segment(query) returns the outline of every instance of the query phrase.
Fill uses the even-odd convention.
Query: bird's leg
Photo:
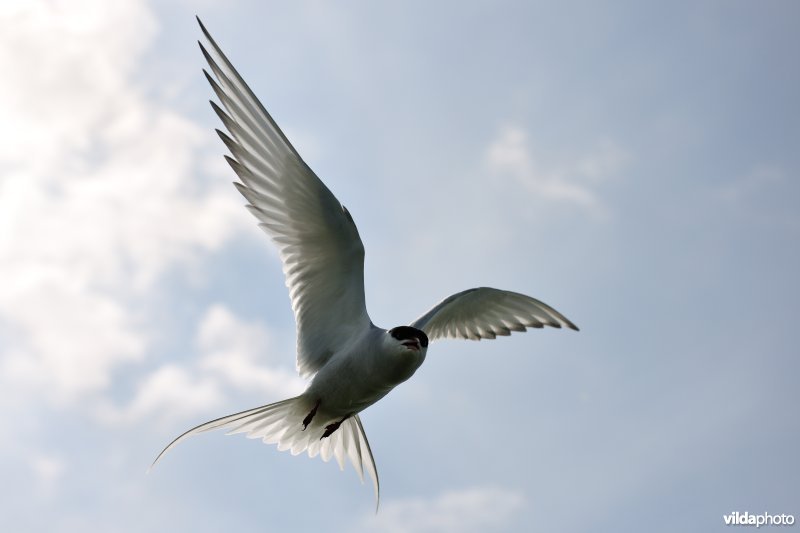
[[[347,416],[336,422],[325,427],[325,431],[320,439],[321,440],[324,438],[328,437],[336,431],[344,421],[348,419],[352,415],[348,414]]]
[[[309,413],[303,420],[303,432],[313,419],[322,400],[318,399],[316,403],[312,409]]]

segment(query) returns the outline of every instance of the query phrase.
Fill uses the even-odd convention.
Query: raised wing
[[[278,246],[297,324],[297,367],[301,376],[308,377],[324,365],[333,353],[357,332],[371,324],[365,305],[363,273],[364,248],[356,227],[349,213],[302,159],[198,19],[211,49],[210,54],[200,42],[200,47],[216,79],[203,71],[226,111],[210,102],[230,134],[217,132],[234,157],[225,157],[242,182],[234,184],[250,204],[246,206],[259,221],[259,225]]]
[[[513,331],[525,332],[528,327],[540,328],[547,326],[558,328],[565,326],[577,331],[577,327],[559,312],[541,301],[518,293],[485,287],[471,289],[449,296],[425,314],[413,322],[411,326],[424,331],[430,340],[441,338],[461,338],[473,340],[493,339],[498,335],[508,336]]]

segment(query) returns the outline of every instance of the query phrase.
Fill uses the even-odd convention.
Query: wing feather
[[[523,294],[485,287],[466,290],[448,297],[412,323],[411,326],[423,330],[431,341],[440,338],[461,338],[473,340],[492,339],[499,335],[504,336],[510,335],[512,331],[525,331],[527,327],[541,328],[545,325],[556,328],[566,327],[578,331],[577,327],[563,315],[545,303]]]
[[[222,107],[213,102],[212,106],[228,133],[216,130],[231,155],[225,158],[241,181],[234,184],[249,203],[246,208],[259,220],[259,225],[275,242],[279,250],[297,324],[297,367],[302,377],[310,377],[323,366],[334,352],[350,339],[353,333],[369,326],[370,321],[365,304],[363,280],[364,247],[351,216],[331,192],[306,164],[201,23],[199,23],[210,48],[198,43],[212,73],[203,71]]]

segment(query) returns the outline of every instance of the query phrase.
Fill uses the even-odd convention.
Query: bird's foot
[[[303,432],[313,419],[322,400],[318,399],[312,410],[309,413],[302,421],[303,425]]]
[[[350,415],[348,415],[336,422],[325,427],[325,431],[320,438],[321,441],[324,438],[328,437],[335,432],[346,419],[350,417]]]

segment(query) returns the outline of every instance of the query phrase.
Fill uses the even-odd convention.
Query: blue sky
[[[11,531],[281,531],[719,531],[730,511],[799,515],[796,319],[800,316],[800,154],[798,6],[793,2],[404,2],[191,2],[82,2],[6,1],[0,9],[0,124],[0,400],[0,414],[7,430],[0,439],[0,516]],[[237,437],[209,434],[182,443],[148,476],[145,468],[172,437],[199,422],[296,394],[304,385],[294,372],[294,323],[276,252],[243,207],[213,128],[220,127],[207,102],[212,93],[202,76],[197,13],[312,168],[352,212],[366,246],[366,298],[372,320],[385,328],[409,322],[451,293],[481,284],[523,292],[549,303],[579,325],[582,331],[534,331],[488,342],[437,341],[417,375],[361,415],[382,477],[382,508],[376,517],[370,485],[360,485],[354,472]]]

